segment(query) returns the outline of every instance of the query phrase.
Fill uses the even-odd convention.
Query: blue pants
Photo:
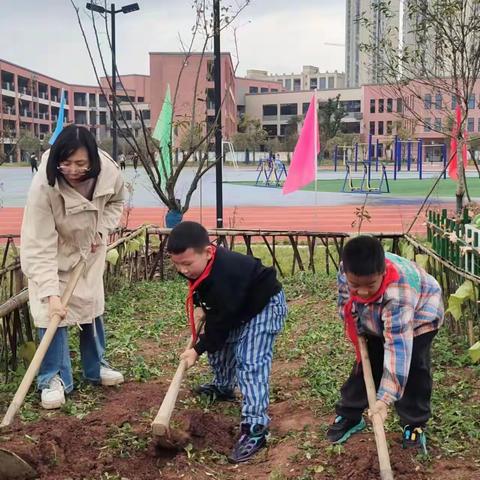
[[[38,389],[48,388],[48,384],[53,377],[58,373],[64,384],[66,393],[72,392],[73,386],[73,380],[68,337],[68,327],[62,327],[57,329],[40,367],[37,379]],[[105,335],[102,317],[97,317],[92,324],[82,324],[80,334],[80,345],[81,361],[83,369],[83,374],[86,379],[95,383],[100,383],[100,365],[106,365],[103,358],[105,349]],[[40,340],[42,339],[46,331],[45,327],[38,330]]]
[[[267,413],[269,402],[269,379],[271,368],[274,342],[276,337],[283,327],[287,313],[287,306],[283,290],[272,297],[266,307],[249,322],[230,332],[229,336],[225,345],[222,349],[207,356],[214,373],[214,384],[222,387],[235,388],[237,381],[243,398],[242,405],[242,423],[253,425],[257,424],[267,426],[270,419]]]

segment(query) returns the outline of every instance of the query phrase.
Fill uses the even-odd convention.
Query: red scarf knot
[[[361,363],[361,359],[357,329],[352,311],[353,303],[367,304],[376,302],[380,298],[381,298],[390,284],[399,280],[400,276],[394,264],[390,260],[386,260],[386,270],[380,287],[377,292],[368,298],[364,298],[351,294],[347,302],[344,306],[345,332],[347,336],[354,346],[355,350],[357,363]]]
[[[189,322],[193,340],[192,344],[195,344],[197,339],[197,333],[195,324],[194,311],[194,307],[193,296],[195,291],[202,282],[210,275],[213,265],[216,254],[217,248],[213,245],[211,246],[212,252],[212,256],[203,272],[197,279],[193,280],[189,280],[189,288],[186,300],[186,311]]]

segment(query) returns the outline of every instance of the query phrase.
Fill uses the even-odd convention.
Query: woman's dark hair
[[[46,172],[48,184],[53,187],[57,178],[61,177],[62,173],[58,169],[61,162],[64,161],[80,148],[84,147],[87,150],[90,164],[90,169],[85,176],[87,178],[97,178],[101,169],[100,159],[96,142],[94,137],[87,128],[75,125],[69,125],[63,129],[55,141],[50,150],[49,156],[47,161]]]
[[[180,223],[172,229],[168,238],[166,248],[168,253],[175,254],[184,253],[187,249],[192,248],[198,252],[210,244],[209,236],[206,229],[199,223],[191,221],[185,221]]]
[[[349,272],[359,276],[368,276],[374,274],[385,272],[385,255],[383,247],[380,241],[376,238],[372,236],[361,235],[353,238],[347,242],[342,252],[342,260],[345,273]]]

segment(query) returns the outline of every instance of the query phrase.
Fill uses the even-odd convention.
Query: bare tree
[[[377,81],[385,83],[379,87],[389,96],[400,100],[401,110],[398,114],[402,121],[402,127],[413,132],[417,124],[457,140],[457,164],[458,182],[456,192],[456,207],[458,213],[462,211],[466,180],[461,151],[465,142],[464,133],[470,109],[475,108],[474,88],[480,73],[480,2],[476,0],[405,0],[401,3],[403,7],[403,18],[399,18],[400,13],[392,8],[391,1],[372,2],[371,12],[362,12],[358,20],[368,31],[370,40],[360,47],[368,53]],[[453,134],[451,130],[453,113],[457,104],[461,107],[462,114],[459,128]],[[432,122],[424,113],[433,109],[438,122]],[[448,164],[453,160],[451,154]]]
[[[118,117],[112,120],[122,129],[124,140],[130,151],[136,154],[150,179],[153,189],[163,203],[171,210],[177,211],[183,214],[188,210],[192,196],[196,189],[200,180],[222,158],[216,158],[214,162],[208,162],[208,147],[215,134],[216,122],[198,121],[197,101],[203,92],[199,92],[199,81],[204,61],[208,54],[208,48],[214,36],[213,25],[213,9],[211,0],[192,0],[192,5],[195,16],[195,20],[191,30],[191,37],[187,44],[179,37],[184,59],[178,73],[172,101],[173,109],[171,121],[172,127],[168,141],[168,150],[172,152],[173,140],[172,131],[180,132],[178,136],[182,139],[183,157],[178,163],[174,163],[172,154],[165,158],[158,141],[154,140],[145,124],[142,114],[131,100],[123,84],[121,76],[117,69],[118,80],[129,103],[141,125],[141,138],[137,140],[121,109],[117,108]],[[94,40],[89,40],[82,22],[79,9],[74,0],[70,0],[75,10],[81,31],[98,84],[112,115],[112,102],[118,102],[115,85],[113,87],[104,59],[106,55],[100,39],[99,25],[92,13],[90,17],[94,33]],[[195,85],[192,94],[191,111],[188,115],[181,118],[176,114],[176,104],[181,81],[190,57],[195,54],[201,56],[195,75]],[[249,4],[250,0],[236,1],[235,11],[231,6],[221,8],[220,32],[229,28],[240,14]],[[183,204],[180,203],[176,189],[181,173],[191,159],[197,159],[193,177],[188,187]],[[103,28],[107,38],[107,51],[111,52],[111,39],[106,15],[105,14]],[[95,61],[91,43],[96,48],[99,60]],[[108,87],[105,89],[101,81],[101,76],[105,77]],[[238,48],[234,68],[235,73],[238,67]],[[194,46],[200,42],[200,51],[194,52]],[[201,98],[204,102],[206,119],[207,98]],[[233,85],[228,82],[225,92]],[[107,7],[106,0],[102,0],[105,8]],[[235,38],[236,46],[236,29],[233,29]],[[226,97],[224,95],[222,101],[222,107]]]

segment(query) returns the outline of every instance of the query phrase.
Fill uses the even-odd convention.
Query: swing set
[[[352,176],[352,168],[353,164],[350,162],[345,163],[346,172],[342,188],[342,192],[347,193],[369,193],[373,194],[390,193],[390,191],[386,168],[384,164],[381,164],[382,172],[380,178],[377,180],[376,185],[373,184],[371,174],[371,165],[369,162],[363,161],[363,176],[360,182],[355,184],[354,179]]]

